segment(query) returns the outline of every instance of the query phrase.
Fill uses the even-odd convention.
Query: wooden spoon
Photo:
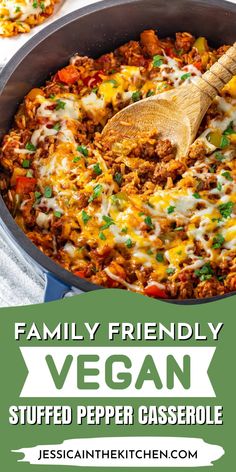
[[[104,128],[102,135],[105,137],[114,136],[117,142],[122,142],[124,139],[129,140],[133,140],[139,135],[156,131],[161,134],[161,139],[169,139],[173,144],[177,145],[177,156],[183,156],[187,154],[190,145],[195,138],[201,122],[205,114],[216,95],[221,91],[224,86],[236,73],[236,42],[234,45],[204,74],[191,84],[187,84],[155,96],[150,97],[130,105],[119,112],[110,119]]]

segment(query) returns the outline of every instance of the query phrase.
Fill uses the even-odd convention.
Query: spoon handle
[[[221,91],[224,86],[236,73],[236,41],[219,60],[215,63],[212,66],[209,70],[202,75],[195,84],[204,94],[207,94],[210,99],[213,100],[217,94]]]

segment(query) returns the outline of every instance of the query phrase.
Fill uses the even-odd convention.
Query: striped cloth
[[[43,303],[43,297],[45,282],[43,273],[36,272],[33,266],[29,263],[15,246],[11,242],[0,225],[0,307],[27,305],[39,303]],[[80,7],[93,3],[93,1],[85,0],[67,0],[61,2],[58,6],[54,16],[49,19],[42,25],[33,29],[31,33],[20,36],[16,38],[0,38],[0,70],[4,65],[17,51],[27,41],[36,33],[54,20]]]

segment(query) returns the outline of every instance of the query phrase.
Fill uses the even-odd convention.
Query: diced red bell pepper
[[[75,271],[74,274],[75,275],[78,277],[83,278],[87,277],[86,276],[86,274],[85,276],[86,272],[82,270],[80,271]]]
[[[164,289],[161,289],[155,285],[148,285],[144,290],[145,295],[150,296],[148,297],[160,298],[164,299],[168,298],[168,297]]]
[[[69,65],[59,71],[58,72],[58,77],[61,83],[62,82],[68,84],[73,84],[78,81],[80,76],[79,72],[73,64]]]
[[[196,62],[193,64],[198,70],[199,68],[200,72],[202,69],[202,62],[200,61]]]
[[[36,184],[36,180],[37,179],[24,176],[21,176],[16,179],[16,193],[19,194],[29,194],[29,193],[34,191]]]
[[[117,287],[117,282],[108,276],[107,277],[107,284],[108,288],[113,288]]]
[[[171,47],[166,47],[165,50],[166,55],[172,58],[177,57],[178,55],[175,49]]]
[[[85,85],[90,88],[93,88],[100,84],[103,80],[104,75],[103,71],[97,71],[94,76],[90,77],[92,76],[85,77],[83,80],[84,85]]]

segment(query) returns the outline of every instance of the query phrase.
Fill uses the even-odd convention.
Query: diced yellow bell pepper
[[[230,141],[232,144],[236,144],[236,133],[232,134],[229,136],[230,140]]]
[[[228,93],[234,98],[236,98],[236,76],[234,76],[225,86],[223,89],[223,92]]]
[[[199,54],[202,54],[208,51],[208,45],[207,41],[205,37],[201,37],[197,38],[193,45],[193,47],[194,47],[198,50]]]
[[[213,145],[218,148],[221,146],[222,135],[220,131],[216,130],[211,132],[207,135],[207,140]]]

